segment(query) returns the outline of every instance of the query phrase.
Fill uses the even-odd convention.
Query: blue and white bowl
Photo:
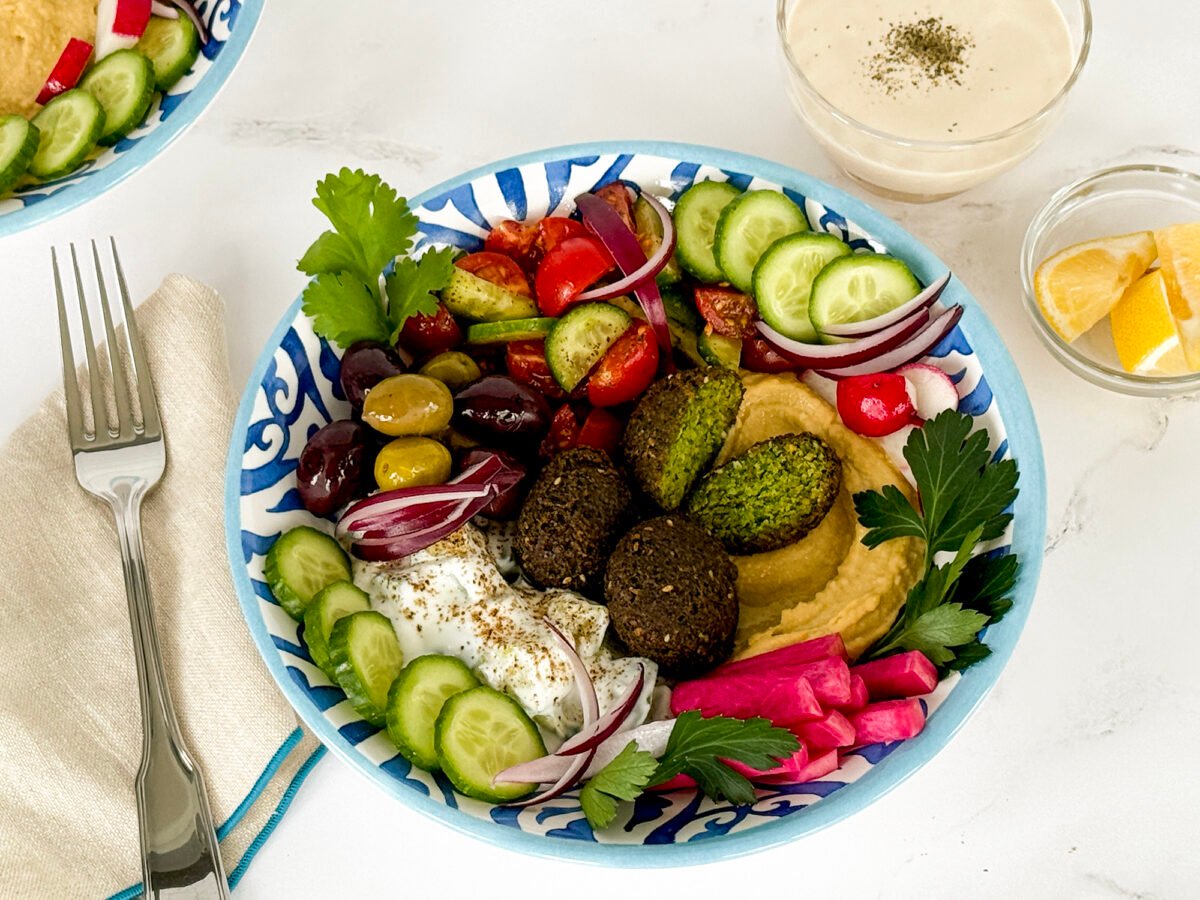
[[[100,195],[145,165],[194,122],[216,95],[240,59],[256,26],[262,10],[263,0],[199,0],[196,5],[210,32],[210,36],[192,70],[166,93],[157,95],[142,125],[115,145],[106,149],[71,174],[50,182],[25,185],[11,194],[0,196],[0,238],[51,219]]]
[[[929,715],[925,731],[911,741],[865,747],[853,753],[839,770],[818,782],[759,791],[757,803],[745,807],[713,802],[690,791],[645,795],[605,832],[594,835],[580,810],[577,791],[527,810],[495,806],[459,795],[444,777],[418,770],[397,754],[387,736],[362,720],[308,656],[298,625],[275,603],[263,579],[264,554],[281,531],[305,523],[331,528],[301,508],[293,475],[301,447],[317,428],[350,412],[337,384],[338,352],[315,334],[296,300],[271,336],[244,393],[233,433],[227,472],[226,522],[228,549],[241,607],[265,662],[304,722],[332,751],[392,795],[435,818],[472,835],[522,852],[620,866],[686,865],[752,852],[806,835],[866,807],[931,759],[961,726],[995,682],[1012,651],[1030,609],[1040,569],[1045,528],[1045,484],[1040,442],[1024,386],[1003,344],[974,299],[961,284],[952,283],[945,300],[965,305],[963,322],[931,354],[957,381],[963,409],[991,432],[995,457],[1014,457],[1020,466],[1020,491],[1011,528],[990,550],[1019,553],[1023,563],[1011,613],[986,632],[992,655],[963,674],[946,679],[927,700]],[[458,177],[412,199],[424,243],[479,250],[488,227],[506,218],[535,219],[570,207],[571,197],[618,178],[673,199],[698,179],[726,179],[742,188],[781,188],[805,209],[814,228],[831,232],[855,246],[884,250],[905,259],[926,284],[947,267],[908,233],[864,203],[808,175],[760,159],[699,146],[621,142],[557,148],[499,162]]]

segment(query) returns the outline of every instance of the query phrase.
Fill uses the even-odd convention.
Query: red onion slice
[[[578,297],[579,301],[590,301],[607,300],[629,292],[644,282],[659,274],[669,261],[676,245],[676,233],[670,212],[656,198],[644,191],[641,196],[660,218],[663,228],[663,237],[657,251],[638,269],[615,282],[585,292]]]
[[[633,292],[654,331],[661,350],[669,362],[671,358],[671,337],[664,304],[657,286],[654,281],[638,274],[646,263],[646,258],[636,235],[607,202],[593,194],[583,194],[575,199],[585,225],[596,235],[613,257],[621,271],[628,277],[638,275],[638,283]]]
[[[557,751],[558,755],[571,756],[586,752],[595,748],[621,729],[628,720],[641,695],[645,682],[645,670],[644,665],[639,664],[639,673],[624,697],[611,709],[596,721],[590,729],[583,729],[563,743]]]
[[[958,304],[938,314],[926,327],[904,344],[878,356],[868,362],[836,369],[818,370],[816,374],[835,380],[860,375],[866,375],[889,371],[897,367],[914,361],[924,356],[956,327],[963,314],[963,308]]]
[[[160,2],[160,0],[152,0],[152,14],[159,17],[169,19],[176,19],[180,16],[177,8],[166,3]]]
[[[590,764],[595,752],[595,750],[575,756],[569,767],[551,787],[531,797],[509,804],[516,807],[526,807],[554,799],[569,790],[579,779]],[[493,783],[497,783],[494,778]]]
[[[172,5],[176,7],[192,21],[198,32],[199,40],[201,47],[208,43],[210,36],[207,26],[193,3],[189,0],[166,0]]]
[[[354,505],[338,521],[338,534],[364,533],[369,529],[385,529],[391,521],[405,511],[419,507],[440,505],[449,502],[475,499],[489,495],[492,490],[488,484],[478,485],[441,485],[426,487],[403,488],[391,491],[384,491]],[[369,506],[363,506],[369,501],[375,501]]]
[[[555,784],[575,763],[575,758],[551,754],[537,759],[517,764],[502,771],[493,778],[493,785],[502,783]]]
[[[598,700],[592,679],[573,644],[547,616],[542,619],[555,641],[567,657],[580,692],[583,721],[582,729],[587,730],[599,718]]]
[[[826,326],[822,331],[829,336],[854,338],[868,336],[908,318],[916,313],[929,307],[940,298],[951,280],[951,273],[947,272],[913,298],[890,311],[867,320]]]
[[[902,344],[920,332],[930,320],[926,312],[919,312],[875,334],[847,343],[827,345],[808,344],[787,338],[760,320],[755,323],[758,330],[774,348],[797,363],[808,368],[825,368],[842,367],[864,363]]]

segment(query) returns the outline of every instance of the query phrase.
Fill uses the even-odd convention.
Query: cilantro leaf
[[[985,429],[971,434],[972,417],[948,409],[911,434],[903,451],[912,471],[921,501],[926,540],[935,549],[949,511],[962,494],[968,490],[989,461],[988,435]]]
[[[991,650],[987,645],[976,639],[976,640],[955,649],[955,657],[944,665],[951,670],[963,670],[991,655]]]
[[[387,341],[389,334],[389,327],[378,299],[372,295],[364,284],[351,275],[323,273],[308,285],[303,294],[302,310],[313,320],[314,331],[345,348],[360,340]]]
[[[754,788],[745,777],[729,768],[722,759],[735,760],[755,768],[766,769],[778,766],[778,759],[794,753],[799,747],[796,737],[789,731],[773,726],[764,718],[740,719],[721,717],[702,718],[698,711],[687,711],[678,716],[651,783],[658,783],[684,772],[694,778],[703,792],[714,800],[727,800],[739,804],[753,803],[755,798]]]
[[[428,251],[417,260],[407,257],[397,259],[394,272],[386,278],[386,291],[388,299],[388,318],[390,325],[390,338],[394,343],[408,317],[416,314],[433,315],[438,311],[438,298],[433,294],[448,285],[453,271],[454,250],[450,248]]]
[[[921,515],[899,489],[893,484],[883,485],[882,492],[866,491],[855,494],[853,500],[860,523],[868,529],[861,542],[871,548],[891,539],[906,537],[926,538],[925,523]]]
[[[640,749],[635,741],[631,741],[622,751],[585,784],[580,793],[581,807],[592,828],[597,830],[605,828],[616,818],[618,800],[635,800],[644,790],[658,766],[657,760],[649,753]]]
[[[1015,460],[1008,459],[986,466],[959,496],[947,511],[940,530],[934,537],[933,550],[954,550],[969,530],[978,525],[981,531],[980,540],[989,540],[1001,536],[1012,518],[1012,514],[1006,512],[1017,496],[1016,484],[1018,472]]]
[[[984,554],[974,557],[968,562],[952,596],[966,607],[988,614],[991,621],[998,621],[1011,607],[1013,602],[1006,597],[1015,585],[1019,564],[1016,554],[1007,553],[1002,555]]]
[[[965,609],[959,603],[945,603],[923,613],[910,623],[906,624],[894,642],[894,648],[920,651],[936,665],[944,665],[955,658],[955,653],[950,649],[974,641],[979,631],[988,623],[988,616],[975,610]]]
[[[298,264],[299,269],[309,275],[348,272],[357,277],[373,293],[377,294],[377,281],[384,267],[410,249],[417,227],[417,219],[409,210],[406,199],[400,196],[378,176],[345,168],[318,183],[313,204],[326,215],[335,230],[323,233],[310,247]]]

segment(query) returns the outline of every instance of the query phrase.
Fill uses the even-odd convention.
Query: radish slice
[[[99,0],[97,7],[97,19],[95,49],[95,61],[101,60],[117,50],[133,48],[145,30],[151,14],[151,0]]]
[[[907,342],[876,357],[867,362],[835,369],[818,370],[817,374],[834,380],[859,375],[873,374],[892,370],[899,366],[909,363],[924,356],[955,328],[963,313],[963,307],[956,305],[939,314]]]
[[[72,36],[62,52],[37,98],[37,104],[45,105],[54,97],[76,86],[88,64],[93,48],[92,44]]]
[[[675,229],[671,215],[659,201],[647,192],[643,192],[641,196],[660,218],[663,228],[663,238],[657,251],[645,263],[641,268],[613,283],[584,292],[577,299],[581,301],[607,300],[628,293],[642,283],[655,276],[665,267],[674,251],[676,243]]]
[[[641,274],[647,261],[636,235],[607,202],[594,194],[585,193],[576,198],[576,203],[585,224],[597,237],[609,252],[627,279],[634,279],[633,292],[654,331],[661,349],[669,364],[672,350],[671,337],[665,309],[659,290],[653,279]],[[663,248],[668,245],[665,230]]]
[[[865,337],[906,319],[916,313],[929,307],[938,300],[950,282],[952,273],[948,272],[920,292],[917,296],[884,314],[863,321],[830,325],[822,329],[823,333],[837,337]]]
[[[956,386],[947,374],[941,369],[933,365],[922,363],[911,363],[898,368],[896,373],[903,376],[911,387],[910,396],[914,397],[914,405],[920,418],[928,420],[947,410],[954,410],[958,408],[959,399]]]
[[[848,343],[828,345],[807,344],[788,338],[761,321],[755,323],[758,330],[776,349],[800,365],[811,368],[845,367],[865,363],[899,346],[920,332],[928,323],[928,315],[922,311],[870,336]]]
[[[639,664],[639,673],[624,697],[610,710],[596,721],[590,729],[584,729],[563,743],[557,751],[558,755],[570,756],[586,752],[595,748],[621,729],[625,725],[640,697],[645,683],[645,667]]]
[[[174,7],[161,2],[158,0],[152,0],[151,9],[153,15],[163,18],[170,19],[178,19],[179,15],[178,9]]]

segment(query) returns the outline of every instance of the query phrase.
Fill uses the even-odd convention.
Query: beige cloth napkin
[[[115,533],[107,505],[85,493],[75,481],[60,389],[0,448],[5,514],[0,520],[0,897],[107,897],[141,882],[140,856],[133,780],[140,759],[141,725],[127,606]],[[291,791],[320,751],[315,738],[299,730],[291,709],[262,663],[241,614],[229,574],[223,529],[223,470],[236,401],[229,380],[221,300],[209,287],[173,275],[137,311],[164,422],[168,459],[166,475],[145,503],[143,528],[161,650],[182,730],[206,777],[215,822],[228,824],[221,845],[227,873],[238,875],[290,799]],[[255,799],[239,810],[261,779],[265,782]]]

